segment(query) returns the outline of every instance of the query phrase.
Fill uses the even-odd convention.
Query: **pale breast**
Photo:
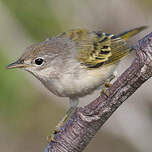
[[[112,65],[108,66],[104,66],[100,68],[94,69],[81,69],[81,71],[72,73],[70,72],[64,73],[61,78],[52,82],[54,84],[50,84],[52,87],[50,89],[53,93],[59,96],[70,97],[74,96],[81,97],[91,93],[99,87],[103,85],[106,80],[113,75],[113,71],[114,72],[117,65]]]

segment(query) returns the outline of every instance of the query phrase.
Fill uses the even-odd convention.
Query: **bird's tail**
[[[124,32],[117,35],[116,36],[116,37],[120,37],[125,40],[127,40],[131,37],[146,29],[147,28],[149,27],[146,26],[140,26],[142,27],[138,27]]]

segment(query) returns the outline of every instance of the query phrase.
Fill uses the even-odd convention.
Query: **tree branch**
[[[43,152],[82,152],[87,145],[100,128],[107,120],[118,107],[130,96],[147,80],[152,76],[152,33],[151,33],[145,37],[138,42],[135,47],[136,51],[136,56],[133,62],[129,68],[116,80],[110,88],[106,90],[106,94],[102,93],[97,99],[91,102],[91,103],[84,107],[78,107],[74,113],[72,115],[66,124],[61,128],[61,132],[55,135],[55,141],[57,142],[50,142],[47,146]]]

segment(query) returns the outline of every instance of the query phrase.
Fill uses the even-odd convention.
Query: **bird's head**
[[[55,74],[58,68],[61,68],[64,64],[65,61],[68,57],[68,43],[66,43],[60,39],[54,38],[52,38],[39,43],[37,43],[26,48],[25,52],[24,52],[18,60],[12,63],[7,66],[8,69],[12,69],[16,68],[23,69],[31,73],[37,77],[40,78],[47,77],[48,75]],[[65,50],[66,48],[66,52]]]

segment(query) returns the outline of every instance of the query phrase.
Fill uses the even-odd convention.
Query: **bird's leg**
[[[70,107],[63,118],[60,120],[55,129],[56,130],[54,130],[52,135],[47,137],[47,141],[49,142],[52,141],[56,141],[54,139],[54,135],[58,133],[59,131],[60,133],[60,129],[66,122],[70,117],[71,115],[75,110],[79,102],[77,98],[70,98]]]
[[[70,98],[70,107],[63,118],[61,120],[57,125],[55,131],[58,132],[59,132],[60,128],[61,127],[62,127],[71,115],[73,113],[77,106],[79,102],[78,103],[78,99],[74,98]]]

